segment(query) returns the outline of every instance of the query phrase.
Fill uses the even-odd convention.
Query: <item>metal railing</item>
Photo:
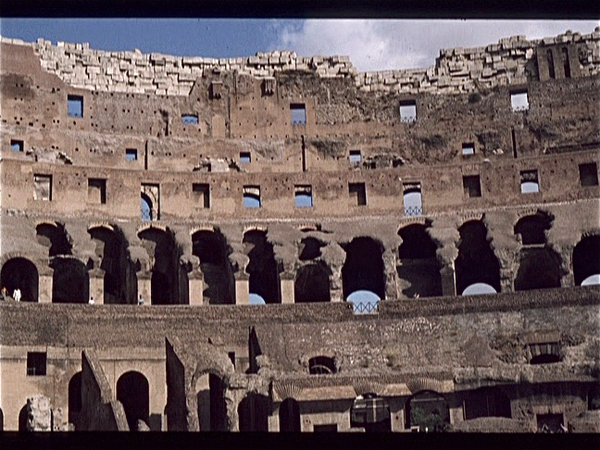
[[[409,207],[405,207],[405,216],[420,216],[423,214],[423,210],[422,206],[411,206]]]
[[[355,314],[377,314],[379,311],[379,301],[375,302],[364,302],[358,301],[360,302],[352,302],[353,308]]]

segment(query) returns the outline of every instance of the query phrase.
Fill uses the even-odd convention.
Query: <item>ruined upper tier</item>
[[[137,50],[130,52],[108,52],[89,49],[89,44],[76,44],[60,42],[54,47],[50,41],[41,38],[35,43],[26,43],[17,39],[2,38],[2,42],[31,46],[40,57],[44,69],[59,76],[64,82],[78,88],[100,91],[188,96],[197,78],[212,72],[232,71],[261,78],[273,76],[275,72],[290,71],[311,72],[322,78],[351,78],[360,89],[366,91],[404,93],[437,93],[446,94],[471,92],[511,84],[522,84],[539,77],[535,65],[536,48],[563,44],[576,47],[569,57],[580,75],[593,75],[600,72],[600,27],[585,35],[568,31],[555,37],[529,41],[523,35],[500,39],[498,43],[484,47],[447,49],[441,51],[433,66],[425,68],[358,73],[347,56],[314,57],[299,57],[293,52],[258,53],[253,57],[224,58],[180,57],[156,53],[144,54]]]

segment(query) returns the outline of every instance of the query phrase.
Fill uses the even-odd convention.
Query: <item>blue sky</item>
[[[532,39],[556,35],[568,29],[585,33],[591,32],[600,24],[596,21],[438,20],[429,20],[335,19],[282,20],[271,19],[14,19],[0,20],[0,32],[3,36],[33,41],[40,37],[56,42],[88,42],[93,49],[119,51],[138,49],[145,53],[155,52],[183,56],[229,57],[253,55],[257,52],[276,50],[292,50],[300,56],[327,55],[348,55],[359,71],[425,67],[432,65],[441,48],[482,46],[497,42],[500,38],[520,34]]]

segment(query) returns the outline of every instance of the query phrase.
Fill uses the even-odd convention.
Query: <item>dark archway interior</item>
[[[457,293],[460,295],[469,285],[476,283],[485,283],[490,285],[498,292],[500,292],[500,265],[493,251],[487,238],[487,230],[482,221],[469,221],[460,227],[459,231],[460,235],[458,246],[459,253],[455,263]]]
[[[240,403],[238,407],[239,425],[239,430],[243,432],[246,431],[268,431],[269,400],[266,396],[254,393],[249,393]]]
[[[0,277],[2,287],[7,287],[8,295],[12,295],[16,288],[21,289],[21,301],[30,302],[38,302],[39,280],[38,272],[36,266],[30,261],[24,258],[11,258],[3,265]]]
[[[200,259],[200,266],[204,276],[204,289],[203,293],[204,301],[210,304],[231,304],[235,303],[234,294],[234,289],[235,283],[232,269],[227,257],[227,245],[225,239],[221,233],[203,230],[197,232],[192,236],[193,248],[193,254]]]
[[[596,383],[592,387],[588,393],[588,410],[596,410],[600,409],[600,384]]]
[[[309,373],[314,375],[325,374],[333,374],[337,372],[334,359],[330,357],[324,356],[317,356],[309,359]]]
[[[87,303],[89,300],[89,276],[86,265],[74,258],[67,258],[55,257],[51,262],[50,266],[54,269],[52,291],[52,303]]]
[[[317,258],[321,255],[321,247],[325,246],[325,244],[319,240],[312,237],[302,238],[301,243],[299,259],[303,261],[310,260]]]
[[[520,264],[514,284],[515,291],[519,291],[535,289],[552,288],[560,287],[560,257],[556,252],[546,247],[544,248],[532,248],[522,249],[520,255]]]
[[[105,227],[97,227],[89,230],[89,234],[96,245],[96,254],[101,261],[100,268],[105,272],[104,277],[104,304],[135,304],[137,300],[137,281],[136,272],[133,264],[128,257],[127,252],[127,241],[121,233],[109,229]]]
[[[78,425],[79,415],[81,411],[82,407],[82,375],[81,371],[74,374],[69,383],[68,390],[68,422],[73,424],[77,430]]]
[[[28,415],[27,408],[27,404],[25,404],[21,409],[19,413],[18,423],[19,421],[18,431],[22,432],[27,431]]]
[[[300,412],[298,402],[291,398],[286,398],[281,404],[279,408],[280,432],[300,432],[301,430]]]
[[[443,396],[436,392],[427,390],[418,392],[410,398],[406,405],[406,428],[413,426],[419,426],[421,432],[429,431],[430,432],[437,432],[444,431],[450,422],[449,415],[449,407],[447,402]]]
[[[574,249],[573,254],[573,265],[575,284],[579,286],[587,278],[592,275],[600,274],[600,236],[599,235],[586,237],[579,242]]]
[[[56,225],[45,223],[36,226],[37,235],[37,239],[40,244],[49,248],[49,256],[51,257],[59,255],[72,255],[72,247],[71,240],[63,225],[58,222]]]
[[[530,364],[534,365],[547,364],[559,362],[561,361],[561,359],[560,355],[551,353],[545,353],[532,357],[530,361]]]
[[[124,409],[130,430],[133,431],[138,429],[138,420],[142,420],[148,424],[149,414],[149,383],[145,376],[138,372],[132,371],[121,375],[117,383],[117,400],[123,404]]]
[[[343,289],[344,298],[346,298],[355,291],[361,290],[365,290],[373,292],[381,298],[385,298],[384,266],[382,256],[382,248],[380,244],[368,237],[359,237],[354,239],[351,243],[343,246],[346,252],[346,259],[342,269]]]
[[[169,231],[165,231],[155,228],[148,228],[138,234],[143,246],[154,263],[152,267],[151,289],[152,305],[166,305],[185,304],[189,303],[187,284],[187,273],[179,262],[181,251],[176,244],[173,234]]]
[[[253,230],[245,233],[243,241],[246,246],[248,255],[250,260],[246,270],[250,276],[249,283],[249,289],[250,293],[258,294],[264,299],[266,304],[273,303],[280,303],[279,280],[278,272],[272,244],[267,239],[265,231]]]
[[[199,381],[206,377],[208,378],[208,386],[198,390],[197,395],[197,400],[198,416],[200,424],[200,431],[209,431],[201,427],[207,428],[211,431],[227,431],[227,421],[225,397],[225,385],[222,379],[217,375],[210,373],[202,376],[197,380]],[[205,423],[202,417],[209,412],[209,421]]]
[[[465,402],[465,420],[475,419],[481,417],[502,417],[511,418],[511,408],[510,401],[507,395],[497,388],[491,387],[485,387],[470,392],[466,395]]]
[[[310,264],[300,268],[297,272],[295,283],[295,303],[322,302],[330,302],[329,270],[322,264]]]
[[[421,297],[442,296],[442,285],[440,272],[436,254],[437,246],[426,230],[427,226],[420,224],[414,224],[405,227],[398,232],[403,241],[398,250],[399,254],[399,264],[397,268],[398,275],[400,279],[408,283],[408,286],[403,288],[402,293],[408,297]]]
[[[532,215],[521,218],[514,227],[514,233],[521,236],[522,245],[528,245],[545,244],[546,240],[545,231],[550,229],[554,218],[550,215],[539,210],[535,215]]]

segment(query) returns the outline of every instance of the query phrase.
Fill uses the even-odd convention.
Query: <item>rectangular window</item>
[[[472,176],[463,176],[463,183],[464,191],[466,196],[472,198],[477,197],[481,197],[480,175],[474,175]]]
[[[474,155],[475,149],[474,143],[463,143],[462,146],[462,154],[463,156],[467,156]]]
[[[305,104],[290,104],[291,118],[291,125],[302,125],[306,124],[306,111]]]
[[[245,164],[249,164],[251,161],[251,153],[249,152],[240,152],[240,163]]]
[[[182,123],[185,124],[190,124],[197,125],[199,124],[199,120],[198,115],[194,114],[186,114],[182,115]]]
[[[68,116],[73,117],[83,117],[83,96],[69,95],[68,98]]]
[[[309,185],[295,185],[295,203],[297,208],[308,208],[313,206],[312,199],[312,187]]]
[[[596,163],[592,162],[593,163],[587,163],[579,165],[580,178],[581,186],[596,186],[599,184],[598,179],[598,174],[597,167]]]
[[[106,204],[106,179],[102,179],[90,178],[88,181],[88,202],[92,203],[101,204]]]
[[[528,94],[526,90],[524,91],[516,91],[511,93],[511,104],[513,111],[521,111],[529,109]]]
[[[413,100],[400,101],[400,116],[402,122],[412,122],[416,121],[417,117],[416,102]]]
[[[46,352],[27,352],[27,376],[42,376],[46,375],[47,357]]]
[[[351,150],[349,154],[350,163],[357,164],[361,162],[361,151],[359,150]]]
[[[34,200],[51,201],[52,199],[52,175],[34,174]]]
[[[199,184],[195,183],[192,185],[192,189],[196,203],[203,208],[210,208],[210,191],[209,184]]]
[[[521,193],[535,193],[539,192],[538,170],[529,170],[527,171],[521,171],[520,176],[521,174]]]
[[[363,206],[367,204],[366,197],[366,192],[365,183],[349,183],[350,206]]]
[[[405,216],[419,216],[423,214],[422,196],[421,191],[421,187],[420,183],[417,182],[413,183],[404,183],[404,191],[403,198],[404,204]]]
[[[24,142],[21,140],[11,140],[10,143],[10,147],[11,151],[18,152],[23,152],[24,150]]]
[[[138,158],[137,149],[129,148],[130,149],[126,149],[126,160],[129,161],[136,161]]]
[[[245,208],[251,208],[249,209],[257,208],[261,208],[260,190],[260,186],[243,186],[243,203]]]

